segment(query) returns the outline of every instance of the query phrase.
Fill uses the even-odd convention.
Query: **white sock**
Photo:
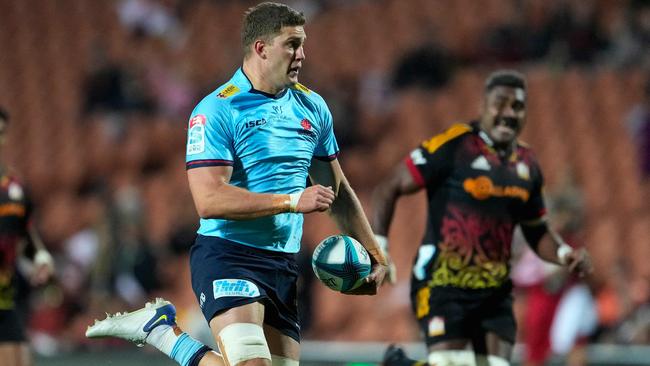
[[[164,353],[168,356],[170,356],[173,348],[179,338],[175,333],[173,327],[169,325],[160,325],[151,330],[151,331],[146,339],[146,342],[159,350]]]

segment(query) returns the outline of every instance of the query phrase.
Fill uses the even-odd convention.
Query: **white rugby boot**
[[[87,328],[85,335],[89,338],[114,337],[124,339],[133,342],[139,347],[143,347],[148,336],[153,329],[160,325],[167,325],[174,326],[176,323],[176,309],[172,303],[161,298],[156,298],[155,301],[146,303],[144,307],[138,310],[132,312],[118,313],[111,315],[107,313],[107,318],[103,320],[95,320],[95,323]]]

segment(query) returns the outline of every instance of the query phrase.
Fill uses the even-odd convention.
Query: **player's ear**
[[[256,40],[253,44],[253,50],[257,55],[263,59],[266,59],[266,45],[264,41],[262,40]]]

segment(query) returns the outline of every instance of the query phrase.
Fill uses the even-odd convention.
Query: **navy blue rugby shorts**
[[[260,301],[265,307],[264,323],[299,342],[301,337],[297,311],[297,288],[298,270],[294,254],[264,250],[240,244],[218,237],[198,235],[190,252],[190,264],[193,289],[204,316],[208,322],[214,317],[228,309]]]
[[[25,330],[20,315],[16,310],[0,310],[0,343],[11,342],[26,342]]]

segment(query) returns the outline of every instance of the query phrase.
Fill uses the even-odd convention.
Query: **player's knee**
[[[491,355],[488,356],[489,366],[510,366],[510,365],[509,361],[501,357]]]
[[[224,360],[227,366],[235,366],[243,362],[256,359],[265,359],[271,361],[272,359],[269,349],[262,327],[256,324],[246,323],[235,323],[227,326],[222,329],[218,336],[219,340],[219,346]]]
[[[299,366],[299,361],[284,357],[275,355],[271,355],[272,365],[273,366]]]
[[[474,352],[467,350],[441,350],[439,351],[435,351],[430,353],[427,360],[429,365],[434,366],[451,366],[460,365],[475,366],[476,364],[474,357]]]

